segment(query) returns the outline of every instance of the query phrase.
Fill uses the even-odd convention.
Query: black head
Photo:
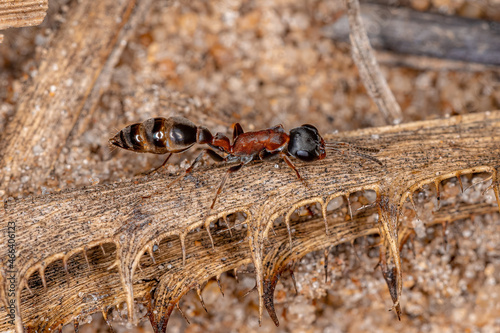
[[[290,130],[290,140],[288,144],[288,152],[293,156],[303,161],[313,161],[322,159],[326,157],[325,144],[323,139],[316,128],[314,126],[306,124],[294,129]]]

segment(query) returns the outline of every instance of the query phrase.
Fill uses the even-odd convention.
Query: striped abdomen
[[[126,127],[109,140],[110,143],[121,148],[141,153],[151,153],[160,154],[181,152],[189,148],[197,142],[197,137],[198,127],[187,119],[180,117],[163,118],[159,117],[149,119],[143,122],[130,125]]]

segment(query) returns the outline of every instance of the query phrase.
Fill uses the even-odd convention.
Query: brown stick
[[[390,0],[383,4],[363,3],[361,10],[361,15],[364,25],[371,28],[367,31],[371,46],[376,49],[389,51],[393,54],[402,54],[399,61],[406,62],[408,55],[432,57],[427,62],[437,62],[437,58],[442,59],[455,60],[449,62],[441,61],[448,66],[465,69],[492,69],[491,65],[500,66],[500,23],[492,21],[418,11],[405,7],[391,7]],[[348,23],[346,18],[341,18],[330,26],[325,28],[324,32],[335,40],[348,41]],[[379,52],[377,52],[377,60],[381,62]],[[414,64],[418,58],[414,58]]]
[[[78,3],[70,11],[63,27],[58,30],[39,67],[38,74],[18,103],[17,110],[0,139],[5,143],[0,152],[0,167],[2,174],[0,181],[0,192],[2,196],[11,192],[16,192],[21,188],[31,191],[40,186],[52,169],[59,153],[83,110],[92,110],[98,100],[105,80],[109,80],[109,70],[104,72],[104,76],[100,77],[104,69],[112,67],[123,48],[119,46],[125,41],[131,29],[129,21],[133,18],[132,25],[136,23],[148,6],[148,2],[135,9],[135,0],[108,1]],[[89,11],[96,15],[88,15]],[[23,187],[26,182],[30,184]]]
[[[2,30],[13,27],[34,26],[40,24],[43,20],[45,18],[48,7],[48,0],[22,1],[0,0],[0,30]],[[4,35],[0,33],[0,45],[3,41]]]
[[[258,163],[245,167],[228,182],[213,212],[208,209],[213,199],[213,191],[227,166],[194,170],[193,179],[184,179],[174,188],[162,192],[163,186],[173,178],[160,176],[135,180],[131,182],[97,186],[42,196],[6,201],[0,213],[1,226],[0,257],[7,257],[7,222],[15,225],[16,251],[16,286],[25,326],[42,330],[69,322],[80,313],[92,311],[127,300],[129,296],[129,281],[133,282],[133,298],[149,295],[151,288],[157,288],[155,308],[160,323],[169,299],[179,299],[194,282],[201,284],[209,278],[252,261],[251,252],[256,249],[262,252],[254,258],[262,258],[262,262],[253,262],[264,283],[268,277],[267,269],[285,258],[272,256],[272,262],[267,248],[260,248],[265,240],[272,245],[279,237],[279,251],[288,250],[288,233],[284,222],[277,228],[275,237],[269,230],[275,219],[306,204],[326,204],[335,197],[367,189],[374,189],[385,195],[389,207],[401,207],[408,196],[425,184],[467,173],[490,172],[497,183],[496,166],[500,164],[500,111],[444,119],[343,133],[343,140],[361,146],[374,142],[373,135],[379,136],[375,144],[383,150],[377,156],[386,166],[330,154],[324,161],[296,165],[312,188],[305,189],[283,162],[278,169],[267,163]],[[292,253],[303,253],[365,235],[367,231],[361,228],[357,220],[325,236],[323,219],[319,216],[315,224],[292,221],[294,232]],[[220,232],[212,230],[216,250],[212,252],[206,231],[189,232],[234,212],[244,212],[247,227],[228,240],[224,224]],[[156,243],[165,244],[155,256],[156,263],[141,260],[143,253]],[[464,206],[459,205],[446,217],[451,220],[471,213]],[[180,238],[185,236],[187,257],[184,266]],[[96,295],[98,301],[88,302],[77,293]],[[398,220],[387,226],[389,232],[402,229]],[[43,290],[43,283],[38,272],[45,269],[47,289]],[[90,266],[89,274],[83,252],[86,247]],[[161,193],[150,200],[141,198],[156,192]],[[42,308],[48,321],[41,321],[39,314]],[[172,269],[158,269],[160,264],[171,265]],[[260,183],[249,191],[246,185],[256,182]],[[64,285],[75,285],[78,281],[78,289],[60,287]],[[24,284],[31,288],[33,296],[24,288],[18,287]],[[253,238],[242,242],[247,231]],[[4,274],[2,276],[4,292],[7,288]],[[135,271],[140,259],[142,271]],[[63,261],[68,263],[68,274],[64,269]],[[5,330],[9,324],[0,324],[0,329]],[[106,256],[102,252],[100,245],[104,245]]]
[[[40,24],[43,20],[45,18],[48,7],[48,0],[22,1],[0,0],[0,30],[2,30],[13,27],[34,26]]]
[[[399,124],[402,120],[402,114],[401,109],[381,72],[380,68],[373,52],[360,16],[359,4],[358,0],[344,0],[348,11],[350,31],[350,37],[352,48],[353,59],[357,66],[361,77],[368,93],[379,109],[388,124]]]

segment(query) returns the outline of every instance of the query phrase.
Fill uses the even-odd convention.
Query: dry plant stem
[[[123,28],[134,12],[135,0],[122,0],[118,1],[104,0],[106,1],[74,3],[63,26],[57,31],[44,55],[37,74],[17,105],[17,110],[0,139],[5,143],[0,153],[0,169],[2,173],[0,180],[0,193],[8,194],[10,186],[20,187],[22,177],[31,187],[24,190],[32,191],[40,185],[37,181],[46,179],[51,171],[59,153],[64,145],[99,77],[117,43],[121,42]],[[99,100],[95,95],[91,95],[94,104]]]
[[[447,59],[442,59],[423,56],[419,56],[407,54],[398,54],[393,52],[381,51],[383,50],[377,52],[377,58],[379,63],[389,67],[405,67],[420,70],[439,71],[445,71],[484,72],[490,70],[499,73],[499,69],[492,66],[476,63],[469,63],[464,61],[460,61]]]
[[[0,30],[2,30],[13,27],[34,26],[40,24],[45,18],[48,7],[48,0],[20,1],[4,0],[0,0]]]
[[[113,71],[120,58],[128,40],[130,39],[138,26],[144,21],[152,3],[152,0],[142,0],[137,2],[134,9],[125,25],[121,28],[117,37],[117,42],[108,57],[103,67],[101,72],[83,106],[78,119],[66,141],[71,142],[73,137],[80,137],[88,127],[93,114],[97,107],[102,94],[108,90]]]
[[[48,7],[48,0],[22,1],[0,0],[0,30],[2,30],[13,27],[34,26],[40,24],[45,18]],[[0,33],[0,44],[3,42],[4,36]]]
[[[135,7],[135,1],[108,2],[100,2],[101,7],[97,8],[90,3],[80,5],[73,8],[66,23],[67,27],[62,27],[54,38],[54,42],[40,67],[39,73],[29,91],[21,101],[15,115],[2,139],[9,142],[2,155],[0,163],[4,171],[0,180],[0,190],[6,190],[12,178],[18,181],[23,171],[39,170],[34,178],[45,179],[76,121],[79,126],[72,131],[76,131],[87,123],[85,121],[94,109],[111,76],[111,70],[115,65],[131,33],[144,18],[151,1],[142,1]],[[99,15],[88,15],[91,6]],[[43,153],[35,151],[38,144]],[[61,112],[67,116],[61,118]],[[33,185],[39,185],[33,180]],[[40,164],[46,167],[39,168]]]
[[[316,249],[319,241],[314,232],[324,234],[322,242],[328,245],[336,244],[342,228],[331,228],[327,237],[323,218],[318,219],[314,228],[307,222],[293,225],[304,237],[301,241],[296,231],[292,236],[292,252],[285,222],[274,228],[277,236],[269,231],[276,219],[305,204],[327,205],[332,199],[362,190],[374,190],[377,194],[376,206],[380,213],[379,221],[376,225],[382,236],[388,272],[393,272],[394,285],[389,284],[395,307],[399,306],[402,276],[399,253],[401,226],[399,220],[403,204],[423,185],[468,173],[487,172],[491,174],[495,190],[498,185],[497,169],[500,164],[500,111],[494,111],[431,121],[426,121],[343,133],[342,140],[361,146],[382,148],[378,156],[384,167],[360,159],[331,154],[324,160],[313,163],[296,163],[302,175],[308,182],[311,189],[306,189],[283,162],[277,170],[272,163],[256,163],[246,167],[229,180],[213,210],[209,209],[218,184],[228,166],[222,165],[197,170],[172,188],[165,190],[165,186],[175,177],[158,176],[141,178],[128,182],[83,188],[49,195],[6,200],[0,214],[2,233],[0,257],[7,258],[7,221],[16,225],[15,301],[25,327],[44,330],[69,322],[78,315],[92,313],[125,300],[133,311],[134,299],[146,297],[154,287],[152,322],[156,330],[161,331],[166,325],[170,313],[178,301],[188,290],[212,277],[250,262],[254,263],[260,308],[268,307],[270,272],[266,269],[282,259],[278,253],[306,253]],[[211,232],[210,223],[236,212],[245,214],[245,227],[231,237],[226,228],[212,234],[215,246],[213,250],[205,227]],[[168,241],[170,246],[163,246],[155,255],[156,263],[143,257],[156,244]],[[1,294],[5,303],[13,298],[6,298],[7,285],[4,262],[1,277]],[[283,240],[271,263],[269,254],[277,237]],[[362,232],[348,231],[349,236],[342,239],[362,236]],[[159,269],[157,264],[170,264],[170,269]],[[12,328],[3,320],[0,329]],[[339,137],[326,136],[326,140],[339,140]],[[449,221],[460,214],[460,206]],[[141,260],[142,270],[136,270]],[[22,331],[20,322],[16,330]],[[42,286],[45,278],[47,289]],[[41,316],[50,320],[41,321]],[[0,316],[5,319],[5,311]]]
[[[288,248],[287,231],[282,225],[278,230],[271,246],[266,247],[266,253],[265,262],[267,263],[264,275],[265,305],[270,316],[278,327],[279,322],[274,309],[274,290],[281,274],[294,262],[301,259],[305,254],[323,249],[327,249],[335,245],[352,242],[357,238],[380,233],[377,224],[370,217],[376,209],[368,209],[354,219],[345,221],[344,217],[328,218],[328,223],[335,228],[335,233],[329,238],[321,228],[321,218],[294,223],[295,246],[291,252]],[[459,208],[451,206],[446,207],[435,213],[432,220],[426,221],[426,226],[452,222],[469,217],[475,214],[479,215],[497,212],[498,207],[487,204],[462,204]],[[413,233],[413,229],[402,228],[398,246],[402,247],[409,236]]]
[[[350,30],[350,37],[352,48],[353,59],[357,66],[361,77],[368,93],[377,106],[379,110],[383,115],[388,124],[397,124],[401,122],[402,118],[402,114],[401,109],[381,72],[368,38],[363,24],[361,18],[359,4],[358,0],[344,0],[347,8]]]
[[[368,3],[364,2],[361,8],[361,16],[365,26],[369,27],[367,32],[372,48],[389,51],[399,62],[414,64],[420,62],[434,66],[438,64],[439,59],[447,59],[446,61],[440,60],[446,67],[454,67],[461,70],[481,70],[490,70],[495,66],[500,65],[500,40],[499,23],[490,21],[419,11],[404,6],[396,7],[394,1],[388,0],[381,4]],[[333,39],[347,42],[349,38],[349,25],[347,17],[343,17],[323,30]],[[380,52],[377,52],[377,59],[381,64]],[[415,58],[408,61],[407,56]],[[419,57],[425,58],[418,62]]]

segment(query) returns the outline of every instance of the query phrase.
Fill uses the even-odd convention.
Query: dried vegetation
[[[282,122],[287,129],[305,122],[316,123],[323,133],[334,128],[349,129],[384,123],[368,100],[345,47],[322,37],[320,29],[343,13],[342,7],[313,1],[304,5],[235,3],[158,5],[149,13],[150,2],[102,1],[96,15],[87,15],[90,4],[60,4],[63,20],[54,24],[45,44],[39,46],[40,60],[23,59],[19,66],[34,67],[29,78],[16,77],[15,71],[2,74],[10,86],[1,96],[4,132],[1,159],[3,196],[19,196],[5,200],[0,219],[16,224],[16,284],[17,327],[43,331],[57,329],[70,322],[85,323],[96,311],[110,319],[147,317],[156,331],[164,329],[175,307],[183,308],[194,329],[218,331],[239,327],[252,332],[260,319],[264,330],[271,332],[279,321],[288,331],[299,330],[314,322],[318,330],[360,331],[378,328],[418,330],[425,326],[493,329],[500,315],[494,293],[499,290],[498,217],[498,171],[500,164],[500,113],[496,111],[468,114],[468,107],[486,110],[498,108],[498,91],[490,88],[497,73],[494,68],[484,73],[421,71],[387,67],[389,83],[401,105],[405,121],[448,115],[453,117],[341,133],[325,137],[383,149],[378,155],[385,167],[365,161],[333,155],[315,164],[297,164],[312,189],[305,189],[283,163],[254,163],[231,178],[213,211],[208,209],[225,166],[204,166],[173,189],[164,190],[176,167],[151,177],[131,177],[153,163],[151,158],[110,152],[104,143],[115,127],[152,116],[181,114],[216,131],[237,120],[250,129]],[[232,277],[240,276],[242,286],[251,289],[255,276],[257,292],[237,301],[238,290]],[[390,298],[397,309],[402,294],[403,322],[387,312]],[[294,297],[289,279],[277,286],[278,280],[294,271],[298,295]],[[217,300],[213,280],[225,289],[226,300]],[[9,301],[4,267],[0,297]],[[182,330],[185,324],[173,315],[171,330]],[[325,277],[326,259],[314,252],[326,249],[330,265]],[[379,257],[383,275],[370,274]],[[7,253],[6,241],[1,242],[0,253]],[[3,319],[0,330],[13,328]],[[444,320],[446,311],[452,311],[451,322]],[[459,303],[450,310],[442,304]],[[20,43],[6,37],[10,46]],[[2,237],[6,237],[6,226],[2,224]],[[4,50],[4,59],[14,59]],[[351,252],[349,242],[358,245]],[[466,306],[473,299],[475,309]],[[192,303],[200,295],[202,303]],[[210,315],[202,314],[205,305]]]

